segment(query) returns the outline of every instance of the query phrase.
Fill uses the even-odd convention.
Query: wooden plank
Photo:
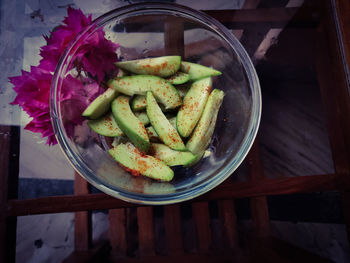
[[[166,237],[168,251],[170,255],[179,255],[184,253],[182,239],[181,219],[180,210],[180,206],[178,205],[170,205],[168,206],[164,206],[164,221]]]
[[[335,11],[337,14],[337,19],[339,22],[339,27],[342,41],[341,46],[341,47],[344,51],[344,62],[347,63],[347,69],[349,72],[350,60],[350,2],[346,0],[336,0],[335,3],[336,10]],[[348,78],[348,82],[350,81]]]
[[[234,182],[236,183],[225,182],[211,191],[191,201],[196,202],[214,200],[222,200],[262,196],[312,192],[317,191],[350,190],[349,174],[326,174],[324,175],[316,175],[292,177],[285,177],[270,179],[265,178],[257,182],[248,181],[246,182]],[[70,212],[99,209],[108,209],[117,208],[136,207],[141,205],[126,202],[102,193],[97,194],[81,195],[71,195],[46,197],[33,199],[21,200],[9,200],[5,209],[0,212],[8,216],[17,216],[35,214]]]
[[[76,251],[85,251],[91,249],[92,239],[92,220],[90,211],[75,212],[74,231],[74,243]],[[85,179],[75,172],[74,187],[74,192],[76,195],[87,194],[90,192],[89,185]]]
[[[346,27],[350,22],[349,18],[350,6],[348,2],[339,0],[335,2],[335,7],[333,1],[321,2],[323,11],[322,16],[322,26],[319,31],[316,41],[320,41],[320,43],[316,43],[317,52],[316,59],[320,87],[323,94],[323,100],[326,107],[330,133],[330,138],[334,163],[336,172],[342,172],[349,173],[350,169],[350,84],[349,66],[350,60],[349,54],[350,44],[349,40],[350,32]],[[348,191],[342,193],[343,197],[343,201],[344,217],[347,228],[348,239],[350,240],[350,214],[348,205],[350,203]],[[327,76],[320,75],[325,73],[327,66],[329,71]],[[327,51],[321,56],[322,49]],[[327,81],[326,83],[320,81]]]
[[[211,235],[210,220],[210,216],[208,202],[199,202],[197,203],[193,203],[192,206],[193,216],[196,228],[197,238],[198,248],[200,251],[204,251],[209,250],[211,243]]]
[[[319,21],[319,15],[315,8],[307,7],[288,7],[286,8],[264,8],[254,9],[210,10],[203,10],[201,11],[216,19],[230,29],[243,29],[249,26],[256,26],[257,24],[267,26],[270,28],[282,28],[287,22],[289,27],[314,27],[318,25]],[[121,28],[116,30],[127,32],[140,32],[141,27],[144,31],[142,32],[163,32],[164,28],[161,22],[158,26],[154,24],[154,17],[148,17],[150,18],[143,17],[140,19],[133,17],[132,21],[128,22]],[[144,28],[144,23],[152,23],[152,27],[148,27]],[[191,29],[194,25],[186,25],[186,29]]]
[[[326,110],[328,114],[333,114],[338,122],[338,126],[335,126],[336,129],[340,129],[343,133],[344,147],[344,152],[339,152],[338,155],[344,154],[347,158],[347,163],[350,164],[350,99],[349,92],[350,94],[349,72],[347,71],[349,62],[346,58],[342,51],[342,46],[339,39],[341,37],[334,28],[337,28],[336,19],[332,14],[333,9],[330,2],[323,2],[322,26],[316,40],[316,48],[318,47],[316,62],[318,64],[324,68],[317,68],[322,71],[327,65],[328,69],[328,75],[332,83],[327,82],[327,86],[320,82],[320,87],[324,94],[325,100],[327,95],[331,95],[330,93],[334,94],[333,99],[336,107],[330,108],[335,105],[326,105]],[[328,52],[321,57],[321,52],[327,50]],[[344,172],[350,172],[349,164],[347,168]]]
[[[342,128],[342,113],[337,102],[337,93],[341,88],[342,83],[339,82],[342,80],[336,78],[332,72],[334,69],[334,61],[332,62],[327,51],[332,47],[329,47],[322,33],[318,33],[315,37],[315,65],[317,72],[317,76],[324,108],[327,121],[327,125],[334,164],[336,172],[343,173],[347,173],[349,170],[349,163],[347,159],[347,153],[344,135],[344,131]]]
[[[126,216],[125,209],[112,209],[110,210],[109,211],[109,222],[110,224],[109,229],[109,233],[110,243],[112,247],[112,250],[116,252],[118,255],[122,256],[126,255],[127,250],[126,229]]]
[[[153,208],[151,207],[139,207],[137,210],[138,229],[139,251],[140,257],[150,256],[154,256],[155,254],[155,239],[154,235],[153,218]]]
[[[1,151],[0,158],[0,209],[3,209],[7,206],[8,198],[17,198],[18,192],[19,157],[19,127],[11,126],[0,126],[0,147]],[[6,217],[5,213],[0,213],[0,262],[15,262],[16,248],[16,235],[17,217]]]
[[[167,56],[168,55],[179,55],[183,56],[184,52],[184,26],[182,20],[176,17],[171,17],[165,22],[164,35],[164,43]]]
[[[236,215],[235,210],[234,200],[220,200],[219,202],[218,200],[219,214],[221,219],[223,223],[223,235],[226,242],[225,243],[229,249],[233,249],[238,247],[238,242],[237,223],[237,219]]]
[[[0,159],[0,168],[1,166],[0,173],[0,208],[5,208],[7,203],[8,195],[8,174],[9,166],[10,144],[10,136],[11,128],[8,126],[0,126],[0,146],[1,150]],[[9,260],[7,252],[6,243],[7,245],[6,238],[7,240],[6,229],[7,229],[6,218],[3,213],[0,213],[0,262],[6,262]]]
[[[250,199],[251,213],[254,226],[256,233],[256,235],[261,236],[268,236],[270,233],[270,226],[268,210],[268,206],[266,196],[261,196],[257,197],[253,197]],[[264,178],[263,169],[262,163],[259,155],[258,140],[256,139],[249,153],[247,158],[248,170],[248,176],[250,180],[258,182]]]

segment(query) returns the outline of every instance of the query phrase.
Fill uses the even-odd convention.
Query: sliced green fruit
[[[134,96],[134,97],[131,102],[131,107],[133,111],[140,111],[146,109],[146,96],[144,95],[138,95]]]
[[[148,136],[149,136],[151,142],[152,141],[159,141],[159,137],[157,133],[153,127],[151,126],[150,126],[146,128]],[[173,118],[168,119],[170,124],[176,129],[176,117],[171,117]]]
[[[162,141],[171,148],[175,150],[185,151],[186,148],[175,128],[172,126],[163,113],[157,103],[152,93],[153,92],[147,92],[147,104],[146,111],[149,118],[151,124]]]
[[[127,95],[132,96],[136,94],[141,95],[146,95],[147,91],[152,91],[154,95],[158,102],[162,103],[166,109],[173,109],[181,105],[182,101],[180,96],[178,92],[174,86],[165,80],[161,78],[156,76],[144,75],[135,75],[133,76],[129,76],[118,78],[112,80],[108,82],[108,87],[113,88],[119,92]]]
[[[136,74],[149,75],[153,75],[163,77],[167,77],[172,75],[179,70],[181,61],[181,56],[161,56],[163,57],[149,58],[134,60],[119,62],[115,63],[116,66],[123,69]]]
[[[108,151],[111,156],[120,164],[124,167],[134,175],[142,174],[143,175],[157,180],[166,181],[170,181],[174,176],[174,172],[163,162],[151,156],[142,153],[132,144],[128,142],[124,144],[120,144],[113,148]]]
[[[194,154],[196,154],[201,157],[209,145],[213,134],[218,113],[224,97],[224,92],[215,88],[210,94],[201,117],[192,135],[186,145],[187,149],[191,151]]]
[[[124,132],[120,129],[114,117],[112,112],[95,120],[89,120],[88,122],[88,126],[94,131],[99,134],[105,136],[110,137],[125,136]],[[135,113],[135,115],[142,123],[143,125],[147,125],[150,123],[146,112],[139,112]]]
[[[126,96],[118,96],[112,103],[112,111],[114,116],[117,123],[120,128],[134,144],[137,148],[144,152],[148,151],[150,144],[146,129],[140,120],[135,116],[131,110],[129,103],[130,97]]]
[[[172,84],[175,85],[183,84],[190,80],[190,75],[186,73],[178,71],[175,74],[168,78],[166,80]]]
[[[148,136],[151,142],[152,141],[159,141],[159,137],[154,128],[152,127],[154,126],[150,126],[146,128]]]
[[[209,94],[212,88],[212,82],[211,77],[207,77],[194,82],[184,98],[183,103],[177,115],[177,122],[176,126],[179,133],[182,137],[188,137],[192,132],[199,120],[203,111],[209,96]]]
[[[185,165],[189,165],[198,157],[190,152],[186,152],[176,151],[163,144],[156,143],[152,143],[150,147],[150,151],[154,157],[164,162],[168,165],[170,166]]]
[[[94,131],[99,134],[104,136],[111,137],[121,136],[124,134],[116,122],[112,113],[111,111],[110,113],[95,120],[89,120],[88,122],[88,126]]]
[[[92,101],[82,114],[82,116],[88,119],[96,119],[102,116],[110,110],[110,106],[112,102],[117,95],[117,91],[113,89],[109,88],[106,91],[100,95],[94,100]]]
[[[193,81],[203,78],[213,76],[221,75],[222,73],[219,71],[212,68],[206,67],[202,65],[189,62],[182,61],[180,69],[181,71],[190,75],[190,80]]]
[[[147,113],[144,111],[140,112],[136,112],[135,115],[142,123],[142,124],[146,126],[147,125],[150,123]]]
[[[177,120],[176,122],[177,117],[175,116],[176,117],[169,118],[169,122],[176,130],[176,124]]]

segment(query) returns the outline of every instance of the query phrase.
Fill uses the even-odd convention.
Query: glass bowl
[[[255,138],[259,126],[261,111],[261,96],[258,78],[252,63],[243,47],[231,32],[216,20],[205,14],[187,7],[175,4],[151,3],[144,3],[125,6],[107,13],[96,19],[70,42],[61,58],[54,75],[51,88],[51,117],[55,133],[60,146],[77,172],[95,187],[108,194],[126,201],[142,204],[167,204],[180,202],[194,198],[214,188],[230,176],[245,158]],[[127,60],[166,55],[181,55],[184,60],[212,67],[221,71],[223,75],[213,78],[213,88],[224,90],[225,96],[218,117],[214,134],[205,158],[191,168],[176,167],[174,179],[167,184],[144,177],[131,175],[119,166],[106,151],[110,146],[110,140],[98,135],[89,129],[87,122],[80,117],[84,109],[80,101],[65,95],[64,83],[69,78],[74,78],[80,81],[79,94],[87,99],[97,78],[88,72],[79,70],[77,59],[81,59],[81,44],[92,41],[102,29],[107,39],[121,45],[117,52],[120,60]],[[113,73],[109,73],[104,80],[113,77]],[[93,59],[91,54],[83,59]]]

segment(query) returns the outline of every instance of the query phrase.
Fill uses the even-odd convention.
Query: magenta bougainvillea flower
[[[91,15],[85,16],[80,9],[74,9],[68,6],[67,15],[62,24],[54,29],[49,36],[44,36],[47,44],[41,48],[40,54],[42,58],[37,66],[32,66],[29,72],[23,71],[21,75],[9,78],[17,94],[16,99],[10,104],[19,105],[33,119],[25,127],[25,129],[42,134],[42,137],[47,137],[47,144],[52,145],[57,143],[51,123],[49,110],[50,87],[53,74],[60,57],[68,44],[73,38],[91,22]],[[84,77],[75,78],[69,75],[64,79],[61,95],[59,99],[65,104],[74,103],[83,109],[99,94],[103,91],[99,86],[107,74],[115,70],[114,62],[118,59],[116,52],[119,45],[106,39],[103,29],[97,31],[86,40],[81,43],[74,57],[74,65],[78,71],[86,71],[96,82],[92,82],[89,78],[89,84],[84,83]],[[69,133],[69,125],[73,126],[81,123],[83,119],[76,112],[64,113],[67,127]],[[100,63],[103,59],[104,63]]]

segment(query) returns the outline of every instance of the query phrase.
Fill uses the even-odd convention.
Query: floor
[[[257,73],[265,77],[260,79],[263,87],[263,105],[265,105],[262,120],[260,141],[265,170],[268,176],[272,178],[282,174],[288,176],[307,175],[333,172],[326,126],[322,113],[319,91],[312,89],[316,82],[315,78],[302,85],[295,85],[295,79],[303,74],[308,74],[308,69],[293,72],[293,62],[289,68],[279,68],[280,62],[272,47],[265,55],[270,57],[274,63],[266,64],[263,60],[256,63]],[[29,120],[18,108],[8,105],[15,98],[7,77],[19,74],[21,69],[28,70],[31,65],[36,65],[40,59],[38,47],[44,44],[43,34],[46,34],[60,22],[64,16],[68,5],[81,8],[85,13],[92,13],[94,17],[112,9],[134,1],[57,0],[44,1],[36,0],[15,1],[1,0],[0,33],[0,68],[2,73],[0,77],[0,123],[22,126]],[[339,195],[331,192],[268,198],[272,228],[276,236],[337,262],[350,262],[350,250],[344,224]],[[39,136],[21,128],[19,198],[23,199],[43,196],[68,194],[73,192],[73,171],[63,155],[59,147],[49,147],[44,144],[44,140]],[[74,250],[74,215],[70,213],[42,215],[19,217],[17,227],[17,262],[60,262]],[[213,9],[240,8],[245,0],[193,1],[180,0],[175,2],[197,9]],[[106,239],[108,226],[107,213],[96,210],[93,214],[93,234],[94,240]],[[236,200],[238,218],[242,228],[249,226],[249,203],[245,200]],[[289,85],[282,83],[283,76],[273,74],[277,68],[280,74],[291,75]],[[303,51],[302,40],[307,38],[306,34],[294,41]],[[265,1],[277,5],[285,4],[289,1]],[[284,37],[281,33],[279,45],[283,45]],[[275,133],[269,133],[273,126]],[[299,127],[294,127],[294,123],[299,123]],[[215,217],[211,224],[215,225]],[[304,59],[309,59],[306,53]],[[45,166],[40,165],[45,162]]]

